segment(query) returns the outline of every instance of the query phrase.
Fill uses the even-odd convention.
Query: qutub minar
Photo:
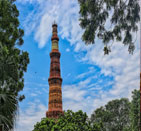
[[[52,33],[52,39],[51,37],[52,43],[52,49],[50,53],[51,62],[50,67],[50,75],[48,79],[49,85],[49,94],[48,111],[46,113],[46,117],[51,118],[57,118],[60,116],[58,115],[63,115],[64,113],[62,107],[62,92],[61,85],[62,87],[62,82],[60,67],[60,55],[58,43],[59,39],[57,33],[57,25],[54,21],[54,24],[52,26],[53,30]]]

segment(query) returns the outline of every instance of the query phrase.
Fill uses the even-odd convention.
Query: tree
[[[3,86],[13,93],[17,95],[18,95],[18,92],[23,89],[24,85],[23,73],[26,72],[27,68],[27,64],[29,63],[28,53],[20,50],[21,49],[15,48],[19,45],[21,45],[23,44],[23,40],[22,38],[24,34],[24,32],[23,30],[19,28],[19,19],[18,21],[19,12],[16,7],[16,5],[12,2],[16,0],[1,0],[0,3],[0,62],[0,84],[2,88]]]
[[[140,127],[141,127],[140,122],[140,91],[138,90],[134,90],[132,93],[131,109],[130,111],[131,123],[131,129],[135,131],[139,131]]]
[[[54,119],[44,118],[40,121],[42,122],[37,122],[35,126],[34,124],[34,130],[32,131],[52,131],[53,127],[55,124],[55,120]]]
[[[4,126],[4,131],[9,131],[9,129],[12,129],[16,119],[16,113],[18,112],[16,112],[18,108],[18,100],[16,96],[11,94],[10,92],[5,89],[1,89],[0,87],[0,124],[1,122]]]
[[[140,20],[139,12],[140,12],[139,0],[78,0],[78,1],[80,5],[80,12],[79,10],[80,16],[80,25],[84,31],[82,38],[82,39],[86,44],[95,43],[95,39],[97,38],[102,40],[105,46],[104,49],[104,53],[107,54],[111,51],[110,48],[110,44],[108,47],[108,44],[112,41],[121,41],[124,45],[128,45],[128,49],[129,53],[133,53],[135,47],[132,33],[135,32],[137,33],[138,29],[138,25],[137,25]]]
[[[24,34],[23,30],[19,28],[19,19],[18,21],[19,12],[14,3],[15,0],[0,0],[0,94],[6,97],[2,97],[0,103],[0,112],[1,118],[4,118],[12,122],[11,123],[10,125],[9,121],[5,127],[10,129],[13,128],[14,124],[14,119],[16,115],[17,110],[16,105],[16,103],[18,107],[18,101],[20,101],[24,99],[24,95],[19,96],[19,91],[23,90],[24,84],[24,80],[23,76],[25,71],[26,73],[29,60],[28,53],[23,51],[18,48],[19,45],[20,47],[23,43],[23,39],[22,38]],[[12,104],[12,101],[10,106],[14,108],[9,108],[9,113],[12,113],[8,115],[7,115],[5,111],[7,110],[7,106],[11,103],[8,103],[10,98],[11,98],[15,99],[15,103],[13,102]],[[4,121],[0,121],[0,124],[6,124],[2,122]]]
[[[124,98],[113,100],[109,102],[103,107],[103,106],[95,110],[91,116],[91,122],[93,123],[97,123],[101,122],[103,126],[104,127],[100,129],[103,131],[116,131],[114,130],[123,131],[139,131],[140,127],[141,127],[140,122],[140,91],[138,90],[134,90],[132,93],[132,98],[131,102],[126,98]]]
[[[119,131],[123,131],[129,127],[130,123],[129,113],[130,111],[130,103],[128,99],[126,98],[120,98],[122,99],[117,100],[119,99],[113,100],[109,102],[103,107],[101,107],[95,110],[93,114],[91,116],[91,122],[93,123],[97,122],[96,123],[102,122],[103,124],[103,126],[102,131],[116,131],[114,130]]]
[[[66,111],[68,112],[64,112],[64,115],[59,117],[57,120],[53,119],[45,118],[42,119],[40,123],[39,122],[34,126],[34,130],[32,131],[100,131],[101,126],[101,122],[100,124],[98,123],[93,124],[95,125],[91,125],[90,121],[88,119],[87,114],[82,112],[81,110],[77,112],[74,112],[70,110]]]

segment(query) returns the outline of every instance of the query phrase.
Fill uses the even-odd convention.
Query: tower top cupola
[[[54,22],[52,26],[53,30],[52,31],[52,39],[51,37],[52,43],[55,43],[53,41],[55,41],[56,40],[58,44],[59,39],[57,29],[57,25],[55,21]]]
[[[57,27],[57,24],[55,20],[52,25],[52,27],[55,26]]]

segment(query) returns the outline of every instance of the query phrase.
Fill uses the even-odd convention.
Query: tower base
[[[62,111],[47,111],[46,113],[46,117],[49,118],[58,118],[60,116],[64,115],[64,112]]]

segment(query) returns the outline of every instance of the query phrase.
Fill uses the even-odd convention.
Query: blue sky
[[[76,0],[31,0],[17,0],[16,5],[20,12],[19,18],[21,26],[25,31],[24,41],[24,45],[20,48],[25,51],[29,51],[30,63],[28,69],[24,76],[25,80],[25,85],[24,90],[20,93],[25,95],[26,99],[21,102],[19,108],[19,115],[17,119],[16,131],[31,131],[36,122],[41,120],[41,118],[45,117],[45,113],[48,108],[48,91],[49,89],[48,82],[50,63],[50,59],[49,54],[51,50],[51,46],[52,24],[55,19],[58,25],[59,45],[59,49],[61,53],[61,75],[63,79],[62,87],[63,101],[63,110],[72,109],[74,112],[81,109],[89,115],[97,108],[105,104],[110,100],[125,97],[131,98],[131,91],[136,88],[137,90],[139,87],[139,32],[137,35],[136,48],[134,54],[130,55],[127,48],[121,43],[114,42],[112,47],[112,51],[109,56],[104,56],[103,49],[103,44],[100,40],[96,39],[96,44],[87,46],[82,42],[81,38],[83,31],[79,25],[79,5]],[[133,34],[134,38],[136,37],[136,34]],[[107,26],[108,28],[108,21]]]

